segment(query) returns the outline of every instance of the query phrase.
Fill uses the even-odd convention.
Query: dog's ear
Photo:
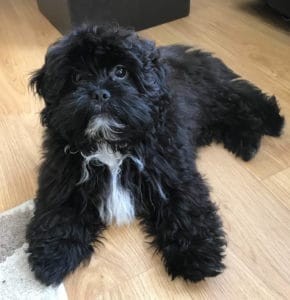
[[[60,93],[65,84],[66,76],[67,76],[66,71],[65,65],[66,61],[64,48],[62,39],[49,47],[45,57],[45,61],[43,66],[32,74],[29,85],[39,96],[43,98],[47,106],[54,103],[58,100]]]
[[[165,74],[164,69],[160,61],[160,54],[158,49],[153,41],[140,38],[138,47],[140,52],[143,54],[141,59],[143,63],[137,73],[137,77],[145,93],[154,97],[159,97],[164,94],[165,88]]]
[[[67,75],[65,72],[67,71],[65,65],[66,61],[64,48],[61,41],[57,41],[57,42],[50,46],[48,49],[43,66],[32,74],[29,84],[32,90],[37,93],[40,97],[44,99],[45,104],[45,108],[41,111],[41,122],[44,126],[49,127],[51,113],[54,105],[57,104],[60,98],[61,92],[65,84]]]
[[[139,43],[138,47],[139,46],[145,56],[153,62],[157,60],[159,58],[158,54],[158,50],[154,41],[146,39],[139,37],[138,36]]]
[[[45,64],[43,67],[39,69],[34,72],[33,73],[30,79],[29,85],[31,89],[37,93],[40,97],[44,97],[44,91],[43,93],[44,87],[44,82],[45,68]]]

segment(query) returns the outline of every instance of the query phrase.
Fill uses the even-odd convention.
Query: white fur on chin
[[[105,140],[114,141],[118,140],[118,130],[119,130],[125,127],[121,124],[112,119],[110,119],[106,117],[96,117],[90,121],[88,126],[85,132],[86,135],[92,138],[100,136],[101,137],[105,139]]]

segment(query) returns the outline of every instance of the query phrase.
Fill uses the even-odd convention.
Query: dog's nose
[[[102,89],[100,90],[96,90],[91,93],[91,97],[94,99],[95,99],[99,101],[107,101],[111,96],[110,92],[108,90]]]

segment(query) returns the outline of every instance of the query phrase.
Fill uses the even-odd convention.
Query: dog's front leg
[[[209,276],[215,276],[223,270],[224,266],[222,262],[226,243],[220,217],[218,216],[216,206],[210,201],[208,190],[199,173],[195,173],[177,186],[173,182],[171,191],[167,192],[167,200],[154,200],[155,204],[141,216],[141,222],[149,235],[153,237],[152,244],[161,255],[167,271],[172,278],[179,277],[195,282],[203,279]]]
[[[105,226],[98,217],[98,214],[93,214],[89,207],[84,212],[78,211],[71,207],[64,206],[50,210],[36,209],[35,214],[28,227],[27,234],[29,258],[30,265],[35,274],[36,278],[46,285],[56,285],[62,282],[65,276],[76,269],[82,261],[88,260],[91,256],[93,252],[93,245],[98,239]]]
[[[36,278],[47,285],[56,285],[62,282],[65,276],[76,269],[82,261],[88,260],[91,256],[93,252],[93,245],[98,239],[105,226],[98,217],[98,214],[93,214],[89,207],[83,212],[76,210],[71,207],[63,206],[52,210],[48,210],[36,209],[35,214],[28,227],[27,234],[29,258],[30,265],[35,274]]]
[[[53,160],[47,159],[43,164],[40,170],[39,183],[39,189],[37,194],[36,207],[34,215],[27,229],[27,240],[29,245],[28,249],[30,266],[34,272],[37,279],[47,285],[55,285],[61,283],[65,276],[76,269],[82,261],[88,260],[91,256],[93,252],[93,244],[98,241],[105,226],[101,220],[97,209],[88,195],[89,186],[77,185],[76,183],[79,178],[79,173],[74,170],[80,170],[77,161],[70,161],[74,158],[54,155]]]

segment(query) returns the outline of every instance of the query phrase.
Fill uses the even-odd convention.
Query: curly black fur
[[[45,128],[44,149],[44,160],[40,169],[35,213],[27,229],[27,239],[29,243],[29,262],[37,278],[47,285],[60,283],[67,274],[75,270],[79,264],[92,256],[94,244],[100,241],[102,232],[108,224],[101,217],[100,206],[106,199],[109,189],[110,172],[106,164],[89,162],[85,179],[81,180],[84,170],[84,158],[97,151],[104,144],[109,145],[114,152],[124,155],[120,173],[122,187],[130,192],[133,197],[135,213],[147,234],[152,238],[152,244],[161,255],[167,271],[174,278],[179,276],[194,282],[219,274],[224,268],[222,261],[226,243],[221,221],[215,205],[211,202],[208,187],[197,170],[195,161],[198,146],[207,145],[214,141],[221,143],[230,151],[244,160],[249,160],[257,153],[262,135],[280,136],[284,121],[274,96],[269,97],[252,84],[242,79],[209,53],[186,46],[178,45],[156,48],[153,42],[140,38],[134,32],[112,26],[83,26],[64,37],[49,48],[42,68],[35,72],[30,83],[47,104],[40,115]],[[117,139],[109,139],[101,133],[92,138],[85,134],[89,122],[99,116],[103,116],[122,125],[110,128],[117,135]],[[123,80],[115,80],[112,71],[116,65],[124,65],[128,71],[128,76]],[[94,94],[102,89],[110,92],[110,100],[101,102]],[[143,165],[141,169],[131,157],[139,158]]]

